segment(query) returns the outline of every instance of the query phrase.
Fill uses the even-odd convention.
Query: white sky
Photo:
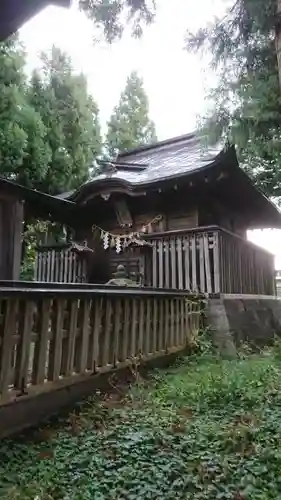
[[[144,80],[145,87],[150,103],[150,115],[156,124],[158,138],[163,139],[191,132],[195,129],[197,116],[204,110],[205,105],[204,101],[205,91],[214,78],[206,68],[206,63],[197,55],[188,54],[183,48],[186,30],[195,31],[224,12],[227,0],[157,0],[157,18],[152,26],[145,28],[144,35],[140,40],[131,39],[129,32],[125,34],[120,42],[114,44],[110,47],[105,42],[97,44],[93,41],[95,34],[92,23],[74,7],[67,9],[52,7],[47,8],[25,25],[20,33],[27,50],[28,71],[39,65],[38,53],[50,49],[53,43],[66,51],[72,58],[74,68],[78,71],[82,70],[88,79],[88,86],[99,106],[102,125],[104,126],[124,87],[127,76],[133,70],[137,70]],[[265,230],[250,232],[249,239],[266,248],[276,255],[276,267],[281,269],[281,231]]]

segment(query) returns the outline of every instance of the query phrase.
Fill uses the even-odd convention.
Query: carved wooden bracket
[[[124,200],[120,200],[118,201],[114,201],[114,206],[119,226],[124,228],[127,227],[132,227],[133,223],[133,220],[129,209],[126,201]]]

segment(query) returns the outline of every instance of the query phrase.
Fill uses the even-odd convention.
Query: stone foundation
[[[217,346],[222,354],[231,357],[236,355],[236,347],[240,344],[246,342],[254,346],[261,347],[271,342],[275,335],[281,335],[281,298],[273,296],[219,294],[209,296],[206,311],[206,324],[211,330],[214,342]]]

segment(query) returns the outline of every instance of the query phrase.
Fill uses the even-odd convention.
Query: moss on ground
[[[186,359],[168,371],[156,371],[149,382],[143,381],[133,387],[126,395],[121,391],[106,399],[89,401],[81,407],[79,414],[75,412],[57,425],[48,425],[34,433],[16,439],[3,441],[0,446],[1,457],[0,468],[0,498],[28,500],[134,500],[149,499],[236,500],[251,499],[256,500],[281,499],[281,362],[275,350],[237,360],[228,361],[202,356],[198,359]]]

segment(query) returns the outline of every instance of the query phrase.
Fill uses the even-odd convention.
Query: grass
[[[0,446],[0,498],[28,500],[128,500],[155,499],[172,500],[176,499],[209,500],[258,500],[281,499],[281,361],[277,349],[256,355],[248,355],[243,359],[228,361],[208,356],[183,360],[170,370],[153,372],[151,380],[138,382],[126,395],[121,389],[111,396],[104,399],[89,401],[81,407],[79,412],[74,412],[56,425],[48,425],[33,433],[17,439],[3,441]]]

